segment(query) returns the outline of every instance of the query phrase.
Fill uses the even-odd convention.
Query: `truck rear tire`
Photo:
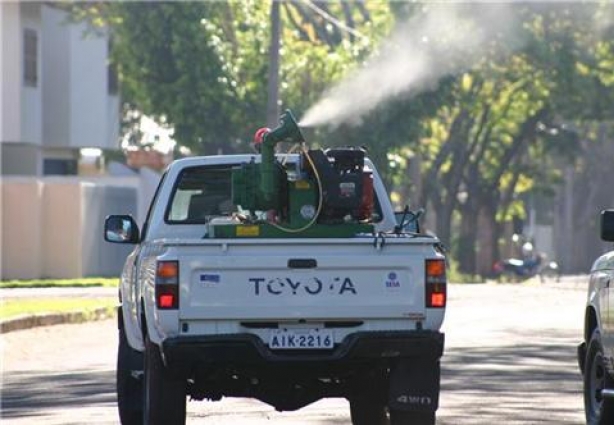
[[[144,423],[151,425],[184,425],[186,418],[186,393],[187,381],[179,378],[171,374],[163,363],[159,347],[153,343],[146,336],[145,349],[145,370],[144,377],[145,381],[144,402]]]
[[[134,377],[133,370],[143,370],[143,354],[131,348],[128,343],[126,338],[125,331],[120,326],[116,374],[116,386],[119,416],[122,425],[143,425],[143,386],[142,377]]]
[[[428,411],[424,412],[406,411],[390,410],[390,425],[435,425],[436,421],[436,417],[435,412],[430,412]]]
[[[614,389],[614,379],[610,376],[605,368],[603,354],[603,346],[601,341],[600,332],[596,329],[592,335],[587,350],[584,373],[584,398],[586,421],[588,425],[609,425],[614,423],[614,400],[602,397],[600,393],[603,388]]]

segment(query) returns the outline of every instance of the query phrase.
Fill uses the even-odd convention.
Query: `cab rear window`
[[[200,224],[208,222],[212,217],[230,215],[235,210],[232,203],[231,180],[231,165],[221,166],[203,166],[186,168],[180,173],[172,193],[165,218],[168,223],[175,224]]]
[[[182,170],[174,186],[166,212],[165,221],[170,224],[205,224],[213,217],[228,216],[238,213],[242,216],[250,216],[256,220],[266,220],[266,211],[254,211],[250,212],[232,204],[232,169],[238,164],[227,164],[225,165],[215,165],[190,167]],[[379,199],[375,195],[374,204],[374,209],[371,216],[371,222],[375,223],[382,220],[382,213]]]

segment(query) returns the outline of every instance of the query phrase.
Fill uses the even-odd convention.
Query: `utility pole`
[[[271,35],[269,55],[268,89],[267,112],[267,126],[274,129],[277,125],[280,113],[279,108],[279,66],[280,62],[279,58],[280,44],[280,0],[272,0],[270,17],[271,21]]]

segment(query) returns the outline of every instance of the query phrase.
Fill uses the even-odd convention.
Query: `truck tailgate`
[[[355,240],[314,240],[251,241],[186,244],[173,247],[164,255],[178,258],[180,262],[180,302],[179,317],[183,320],[216,319],[262,319],[399,318],[417,318],[425,314],[424,273],[424,256],[434,252],[432,244],[406,239],[388,241],[383,249],[374,249],[372,237]]]

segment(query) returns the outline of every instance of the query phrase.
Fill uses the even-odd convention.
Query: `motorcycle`
[[[560,270],[557,261],[547,261],[544,254],[539,254],[525,259],[512,258],[496,261],[493,265],[493,277],[498,278],[505,276],[517,280],[523,280],[538,276],[542,282],[547,278],[554,278],[557,282],[560,277]]]

